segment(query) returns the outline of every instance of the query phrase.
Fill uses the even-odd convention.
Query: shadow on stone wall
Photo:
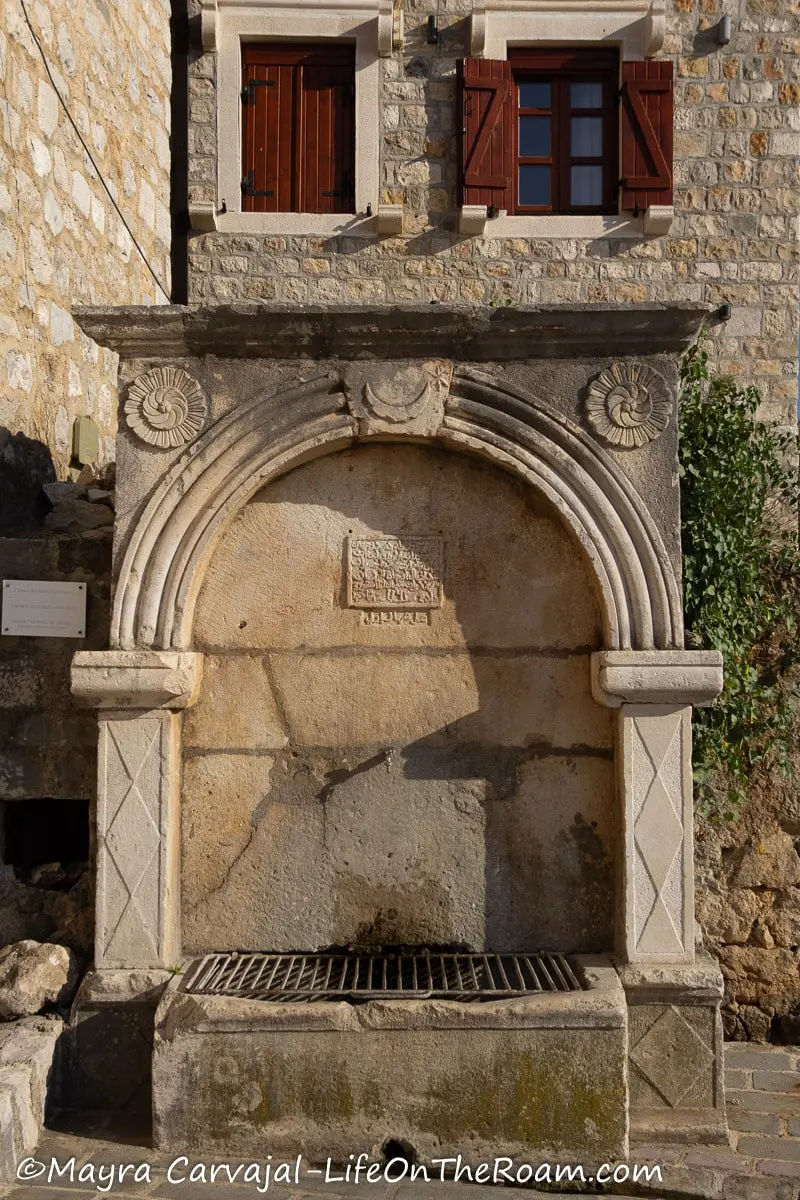
[[[539,494],[476,459],[429,448],[372,445],[309,463],[270,485],[250,502],[218,547],[203,583],[195,628],[195,647],[207,652],[202,695],[184,724],[183,917],[186,948],[309,949],[330,946],[467,945],[476,949],[604,952],[613,942],[615,826],[611,719],[590,697],[590,652],[600,646],[599,605],[583,553]],[[348,606],[345,581],[348,538],[410,540],[435,579],[445,562],[444,604],[419,621],[420,613],[358,611]]]
[[[40,527],[50,506],[42,489],[44,485],[55,481],[56,475],[50,450],[45,444],[20,433],[13,434],[5,427],[0,426],[0,536],[23,532]]]

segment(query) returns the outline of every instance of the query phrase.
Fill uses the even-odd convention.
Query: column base
[[[62,1108],[122,1112],[145,1116],[151,1112],[151,1065],[156,1009],[163,992],[172,975],[168,970],[93,970],[85,977],[73,1002],[69,1025],[65,1030],[55,1091],[56,1104]]]
[[[642,1142],[727,1143],[728,1133],[725,1113],[723,1075],[723,1036],[720,1007],[723,990],[723,979],[715,961],[702,953],[693,965],[656,964],[628,965],[618,968],[628,1004],[629,1035],[628,1056],[631,1138]]]

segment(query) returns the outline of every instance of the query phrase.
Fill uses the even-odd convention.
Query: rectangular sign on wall
[[[17,636],[83,638],[86,631],[86,584],[23,580],[4,580],[2,588],[2,615],[0,627],[3,635]]]

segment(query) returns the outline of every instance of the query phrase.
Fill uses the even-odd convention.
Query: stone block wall
[[[47,445],[62,478],[70,458],[73,419],[89,414],[100,429],[100,461],[113,460],[116,423],[116,356],[92,343],[71,320],[70,307],[78,302],[157,303],[166,301],[144,265],[66,116],[24,17],[20,0],[1,0],[0,17],[0,425]],[[26,8],[56,85],[121,210],[165,289],[170,287],[170,0],[26,0]]]
[[[734,307],[731,321],[715,333],[712,349],[723,371],[762,388],[765,417],[788,424],[794,421],[797,389],[797,221],[800,210],[797,157],[800,152],[800,24],[795,7],[784,0],[667,0],[667,34],[662,56],[674,59],[676,76],[675,219],[670,235],[642,240],[601,240],[462,237],[456,235],[456,150],[461,122],[456,111],[456,62],[468,53],[468,20],[472,0],[405,0],[405,49],[382,61],[382,202],[405,204],[402,237],[271,237],[213,233],[196,236],[190,241],[190,297],[205,302],[263,298],[299,305],[426,301],[470,304],[700,301],[713,308],[728,300]],[[215,56],[197,56],[190,69],[189,192],[199,200],[216,197]],[[732,42],[721,48],[710,31],[725,13],[732,17]],[[441,33],[438,47],[426,43],[426,21],[435,12]]]

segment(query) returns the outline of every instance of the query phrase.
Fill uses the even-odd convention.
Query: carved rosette
[[[206,397],[197,381],[184,370],[173,367],[158,367],[136,378],[129,388],[124,410],[128,426],[143,441],[161,449],[176,448],[195,438],[205,424],[208,410]]]
[[[615,363],[600,373],[589,385],[585,405],[588,422],[600,437],[613,446],[624,449],[640,448],[658,437],[667,426],[672,409],[672,400],[665,380],[655,371],[642,363]]]

